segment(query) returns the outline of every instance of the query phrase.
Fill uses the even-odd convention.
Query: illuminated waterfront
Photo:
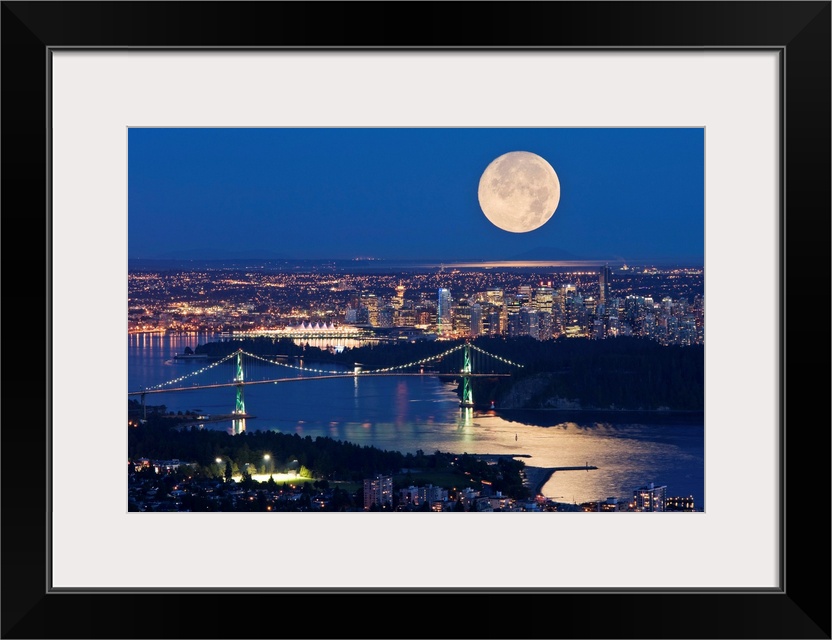
[[[635,488],[650,482],[667,485],[668,495],[693,496],[698,509],[704,508],[704,425],[700,415],[673,418],[659,414],[611,413],[582,413],[551,411],[517,411],[467,415],[461,412],[455,387],[433,378],[395,378],[339,379],[246,388],[246,409],[257,418],[248,421],[247,430],[270,430],[313,437],[322,436],[404,453],[435,452],[529,455],[524,460],[528,466],[549,467],[595,465],[597,470],[556,473],[542,490],[545,496],[578,503],[610,497],[629,498]],[[144,334],[128,336],[128,375],[131,390],[158,384],[203,367],[205,363],[175,361],[173,355],[221,337],[213,334],[168,335]],[[199,410],[202,414],[228,414],[234,407],[234,390],[223,389],[157,395],[150,404],[165,404],[169,411]],[[221,366],[210,372],[213,381],[230,381],[232,370]],[[208,423],[205,428],[229,430],[231,423]],[[283,376],[295,375],[288,368]]]

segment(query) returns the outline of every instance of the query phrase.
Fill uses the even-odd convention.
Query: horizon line
[[[257,261],[280,262],[338,262],[362,264],[383,263],[412,263],[424,266],[456,266],[515,265],[524,264],[534,266],[585,264],[632,264],[685,263],[704,265],[704,258],[681,257],[675,258],[638,258],[630,259],[614,258],[610,259],[586,258],[539,260],[517,259],[451,259],[445,260],[437,258],[379,258],[369,257],[337,258],[257,257],[213,257],[207,258],[177,257],[129,257],[127,261],[168,262],[248,262]]]

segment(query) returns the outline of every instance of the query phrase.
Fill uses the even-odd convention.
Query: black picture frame
[[[2,201],[5,226],[2,292],[7,311],[3,325],[2,488],[2,638],[282,637],[293,638],[489,637],[516,638],[830,638],[830,467],[829,350],[830,286],[830,2],[444,2],[440,3],[166,2],[2,2]],[[781,588],[773,590],[643,592],[639,591],[524,592],[360,591],[305,593],[234,592],[184,593],[131,592],[55,593],[49,589],[49,487],[47,474],[34,471],[42,460],[50,465],[49,430],[53,421],[74,419],[50,403],[49,176],[49,51],[66,47],[94,49],[141,47],[194,49],[264,47],[296,48],[635,49],[765,49],[779,51],[783,79],[781,145],[781,364]],[[651,619],[632,613],[650,599]],[[521,554],[510,561],[534,562]]]

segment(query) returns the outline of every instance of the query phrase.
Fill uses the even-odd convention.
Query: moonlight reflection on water
[[[698,509],[704,508],[704,423],[701,414],[679,417],[666,414],[605,413],[601,414],[549,411],[465,412],[459,408],[456,387],[432,377],[321,380],[289,384],[246,387],[246,409],[257,418],[247,421],[247,430],[271,430],[315,438],[321,436],[404,453],[437,452],[521,455],[528,466],[539,467],[598,466],[598,470],[557,471],[543,487],[543,495],[571,503],[612,497],[631,499],[634,489],[650,482],[667,485],[668,496],[693,496]],[[173,361],[172,356],[198,341],[193,337],[131,335],[128,341],[128,383],[130,390],[155,385],[200,368],[200,364]],[[155,395],[149,404],[165,404],[168,410],[226,414],[234,409],[234,388]],[[224,383],[233,374],[219,366],[208,373]],[[206,424],[206,428],[228,430],[231,423]]]

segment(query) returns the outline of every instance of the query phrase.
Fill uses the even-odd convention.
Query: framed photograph
[[[829,482],[828,369],[796,354],[825,353],[828,288],[830,193],[830,2],[361,4],[263,3],[2,3],[4,198],[6,218],[6,419],[3,432],[3,638],[141,637],[171,618],[175,637],[439,637],[454,618],[474,637],[830,638],[829,548],[830,528],[821,499]],[[353,599],[364,594],[401,607],[422,597],[433,612],[407,616],[407,634],[364,620]],[[372,30],[368,16],[413,23],[417,41]],[[296,613],[317,604],[333,610],[323,627]],[[230,614],[231,605],[260,604],[253,616]],[[443,488],[438,478],[454,474],[468,484]]]

